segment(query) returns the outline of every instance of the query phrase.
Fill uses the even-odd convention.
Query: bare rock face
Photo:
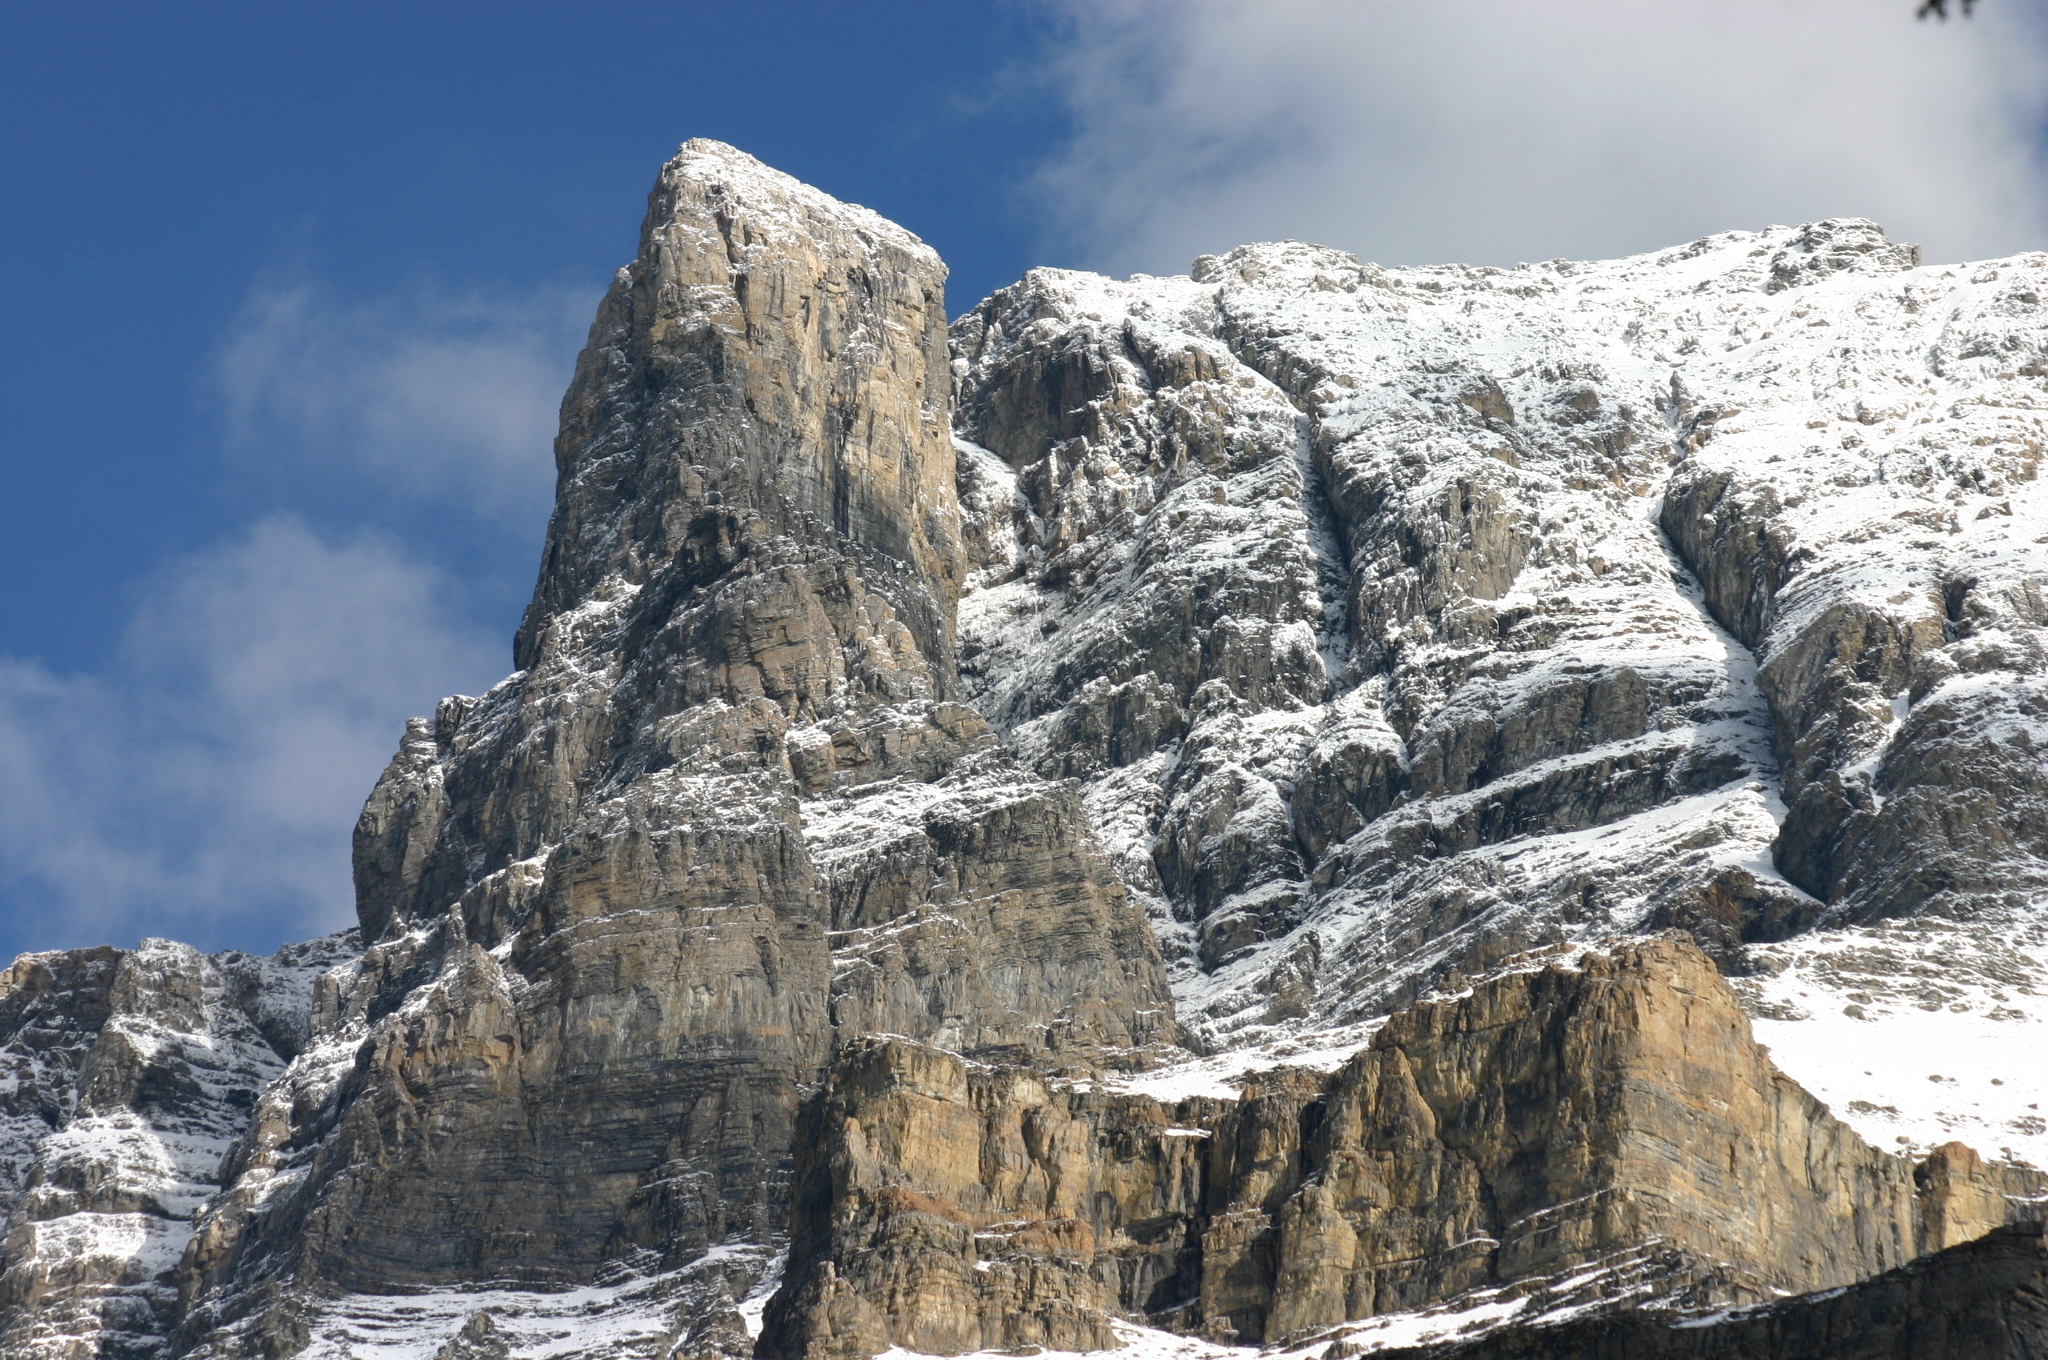
[[[1193,1242],[1188,1234],[1202,1206],[1204,1133],[1171,1126],[1159,1102],[1139,1097],[1085,1095],[1018,1068],[970,1065],[955,1055],[897,1038],[877,1037],[842,1049],[822,1093],[806,1112],[801,1134],[790,1260],[781,1291],[768,1306],[761,1355],[867,1357],[896,1345],[935,1354],[1024,1346],[1086,1351],[1116,1346],[1110,1317],[1158,1309]]]
[[[803,186],[720,143],[691,142],[663,169],[651,196],[638,259],[621,272],[601,307],[565,403],[557,463],[563,480],[536,596],[520,635],[517,662],[530,669],[548,622],[588,601],[612,578],[652,582],[688,555],[698,518],[714,506],[745,521],[750,536],[829,540],[839,551],[865,554],[877,590],[892,597],[942,679],[950,669],[950,627],[960,572],[953,452],[949,446],[944,266],[927,246],[892,223]]]
[[[690,142],[664,170],[652,196],[640,253],[605,298],[563,408],[559,492],[538,588],[517,640],[519,671],[485,697],[448,699],[432,720],[413,723],[357,830],[357,882],[367,953],[323,991],[316,1048],[269,1093],[233,1163],[234,1188],[209,1209],[186,1261],[186,1342],[224,1355],[261,1341],[296,1291],[314,1287],[374,1293],[495,1278],[541,1288],[588,1282],[620,1262],[677,1269],[716,1246],[759,1253],[784,1230],[796,1107],[841,1033],[883,1029],[969,1051],[1060,1063],[1173,1036],[1172,1008],[1150,932],[1093,840],[1072,787],[1018,771],[956,691],[951,635],[960,559],[940,262],[919,240],[864,210],[837,203],[718,143]]]
[[[1236,1103],[1198,1097],[1178,1104],[1069,1086],[892,1038],[845,1047],[804,1119],[789,1272],[768,1310],[760,1354],[770,1360],[869,1356],[894,1346],[936,1354],[1030,1346],[1084,1350],[1115,1345],[1109,1319],[1123,1315],[1248,1343],[1300,1339],[1349,1321],[1428,1308],[1482,1290],[1531,1290],[1596,1264],[1630,1260],[1662,1291],[1702,1302],[1749,1303],[1852,1284],[2027,1214],[2040,1177],[2004,1181],[1961,1147],[1943,1149],[1920,1167],[1870,1147],[1771,1064],[1713,963],[1687,942],[1654,941],[1522,967],[1396,1014],[1335,1076],[1279,1071],[1254,1080]]]
[[[1653,941],[1587,957],[1579,967],[1514,973],[1455,1001],[1427,1003],[1393,1016],[1367,1049],[1337,1074],[1307,1157],[1320,1174],[1280,1211],[1275,1289],[1263,1332],[1272,1337],[1353,1317],[1420,1307],[1466,1288],[1554,1272],[1656,1241],[1699,1264],[1748,1276],[1755,1297],[1833,1287],[1903,1263],[1915,1254],[1912,1177],[1906,1162],[1871,1148],[1768,1062],[1733,995],[1705,957],[1689,946]],[[2002,1198],[1978,1232],[2006,1221]]]

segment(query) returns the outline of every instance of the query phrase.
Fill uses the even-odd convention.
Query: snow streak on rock
[[[287,948],[270,959],[230,952],[210,957],[171,941],[146,940],[134,951],[100,949],[23,955],[0,979],[4,1125],[0,1123],[0,1225],[0,1350],[23,1359],[80,1354],[152,1356],[165,1351],[179,1296],[174,1272],[191,1235],[194,1213],[220,1188],[223,1159],[246,1126],[258,1094],[306,1040],[313,979],[352,951],[352,935]]]
[[[2040,745],[2048,718],[2040,452],[2048,335],[2038,307],[2048,256],[1932,270],[1863,221],[1707,237],[1679,250],[1613,262],[1387,270],[1299,243],[1243,247],[1171,280],[1036,271],[954,324],[960,429],[1016,478],[1002,550],[974,563],[959,617],[968,693],[1044,772],[1078,776],[1122,870],[1177,950],[1181,1019],[1209,1044],[1244,1048],[1374,1016],[1435,983],[1546,941],[1681,927],[1740,969],[1742,950],[1828,922],[1925,911],[2036,920],[2048,837]],[[1316,603],[1328,589],[1327,533],[1339,536],[1348,598],[1341,632]],[[977,484],[1004,479],[978,452]]]

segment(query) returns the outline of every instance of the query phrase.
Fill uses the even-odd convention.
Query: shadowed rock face
[[[1515,970],[1397,1014],[1335,1075],[1279,1071],[1253,1080],[1239,1100],[1161,1101],[1062,1086],[1014,1069],[973,1068],[951,1054],[891,1038],[845,1047],[804,1120],[789,1271],[769,1310],[759,1354],[771,1360],[869,1356],[894,1345],[939,1354],[1027,1345],[1083,1350],[1116,1344],[1109,1318],[1130,1315],[1252,1343],[1304,1337],[1347,1321],[1428,1308],[1482,1289],[1531,1291],[1595,1264],[1635,1259],[1636,1282],[1705,1302],[1755,1302],[1852,1283],[2005,1224],[2039,1192],[2039,1177],[2003,1181],[1960,1146],[1940,1150],[1919,1167],[1870,1147],[1771,1064],[1714,965],[1691,944],[1656,941]]]
[[[1594,1319],[1508,1332],[1467,1344],[1380,1352],[1388,1360],[1768,1360],[1794,1356],[1823,1360],[2024,1360],[2048,1352],[2048,1260],[2038,1225],[2000,1230],[1849,1288],[1734,1314],[1676,1319],[1656,1314],[1611,1314]]]
[[[558,497],[536,595],[519,633],[519,671],[483,698],[454,698],[415,725],[363,811],[355,848],[366,957],[323,995],[324,1046],[270,1096],[238,1158],[236,1187],[207,1213],[186,1266],[189,1339],[247,1313],[258,1332],[279,1315],[262,1290],[297,1283],[373,1291],[488,1278],[566,1285],[626,1256],[677,1264],[721,1243],[764,1245],[783,1231],[798,1089],[821,1073],[838,1029],[887,1030],[960,1048],[1056,1061],[1172,1036],[1172,1010],[1150,933],[1093,841],[1072,790],[1013,768],[977,714],[955,703],[951,637],[959,555],[940,261],[911,235],[711,142],[692,142],[665,168],[652,196],[640,254],[604,300],[563,409]]]
[[[231,952],[211,956],[166,940],[146,940],[135,950],[102,948],[23,955],[0,980],[0,1353],[23,1360],[67,1360],[84,1355],[120,1360],[157,1358],[176,1315],[179,1292],[176,1270],[196,1209],[221,1187],[221,1156],[244,1129],[259,1094],[306,1041],[313,977],[354,953],[351,936],[288,947],[268,960]]]

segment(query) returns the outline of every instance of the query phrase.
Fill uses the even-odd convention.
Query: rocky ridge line
[[[1850,1282],[1992,1228],[2041,1189],[2020,1165],[1915,1138],[1916,1165],[1862,1143],[1903,1070],[1883,1048],[1907,1026],[2011,1054],[2048,975],[2040,940],[2042,595],[2038,256],[1942,272],[1856,220],[1713,237],[1653,257],[1518,268],[1387,270],[1299,243],[1242,247],[1173,280],[1035,272],[946,328],[938,258],[896,226],[701,140],[663,168],[635,261],[614,280],[564,403],[557,509],[509,679],[412,724],[357,828],[363,951],[322,976],[284,1072],[225,1092],[254,1105],[222,1164],[180,1183],[226,1187],[140,1225],[185,1251],[10,1254],[4,1276],[44,1291],[6,1315],[38,1355],[123,1346],[137,1356],[744,1356],[796,1356],[1122,1341],[1133,1317],[1235,1343],[1385,1345],[1397,1321],[1461,1310],[1528,1336],[1553,1310],[1753,1299]],[[25,1043],[61,1122],[87,1049],[123,1042],[91,950]],[[1781,1050],[1824,1011],[1837,1120],[1764,1058],[1715,968],[1687,944],[1610,942],[1674,927],[1729,968]],[[2024,1071],[1976,1126],[2023,1129]],[[146,1081],[101,1112],[147,1122]],[[146,1183],[117,1166],[92,1195]]]

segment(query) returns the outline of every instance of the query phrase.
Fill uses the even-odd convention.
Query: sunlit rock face
[[[1631,1345],[1692,1354],[1665,1313],[1802,1295],[1739,1348],[1855,1317],[1947,1318],[1929,1292],[1975,1263],[2023,1277],[2026,1236],[1985,1236],[2039,1214],[2048,1011],[2048,502],[2041,489],[2048,256],[1933,268],[1862,220],[1724,234],[1626,261],[1389,270],[1299,242],[1243,246],[1170,279],[1037,270],[947,324],[942,262],[914,235],[714,142],[691,141],[660,172],[636,257],[604,298],[562,409],[556,509],[508,679],[410,724],[355,829],[359,932],[260,961],[168,944],[24,957],[1,984],[0,1349],[29,1356],[862,1360],[879,1352],[1277,1345],[1324,1356],[1459,1338],[1534,1356],[1567,1312]]]
[[[1303,1348],[1358,1320],[1505,1297],[1533,1315],[1630,1298],[1754,1304],[1854,1283],[2030,1216],[2042,1176],[1987,1168],[1957,1144],[1916,1165],[1870,1145],[1768,1061],[1731,989],[1696,946],[1667,939],[1533,960],[1450,996],[1397,1012],[1335,1073],[1281,1068],[1251,1077],[1236,1100],[1063,1087],[892,1037],[845,1045],[803,1128],[789,1268],[767,1314],[760,1354],[770,1359],[872,1356],[895,1346],[931,1353],[1116,1347],[1118,1317],[1198,1331],[1213,1339]]]
[[[1064,1063],[1172,1038],[1172,1006],[1150,930],[1095,841],[1073,788],[1018,769],[976,712],[958,703],[951,639],[961,563],[940,261],[915,237],[861,209],[838,203],[716,143],[692,142],[665,168],[651,198],[640,257],[614,281],[564,402],[557,505],[513,677],[412,727],[357,828],[357,879],[367,954],[322,997],[329,1044],[279,1087],[188,1257],[186,1341],[222,1351],[286,1311],[263,1291],[334,1287],[370,1293],[493,1279],[550,1287],[588,1283],[620,1261],[675,1268],[717,1251],[746,1252],[755,1272],[786,1225],[794,1117],[841,1031],[891,1031],[969,1052]]]

